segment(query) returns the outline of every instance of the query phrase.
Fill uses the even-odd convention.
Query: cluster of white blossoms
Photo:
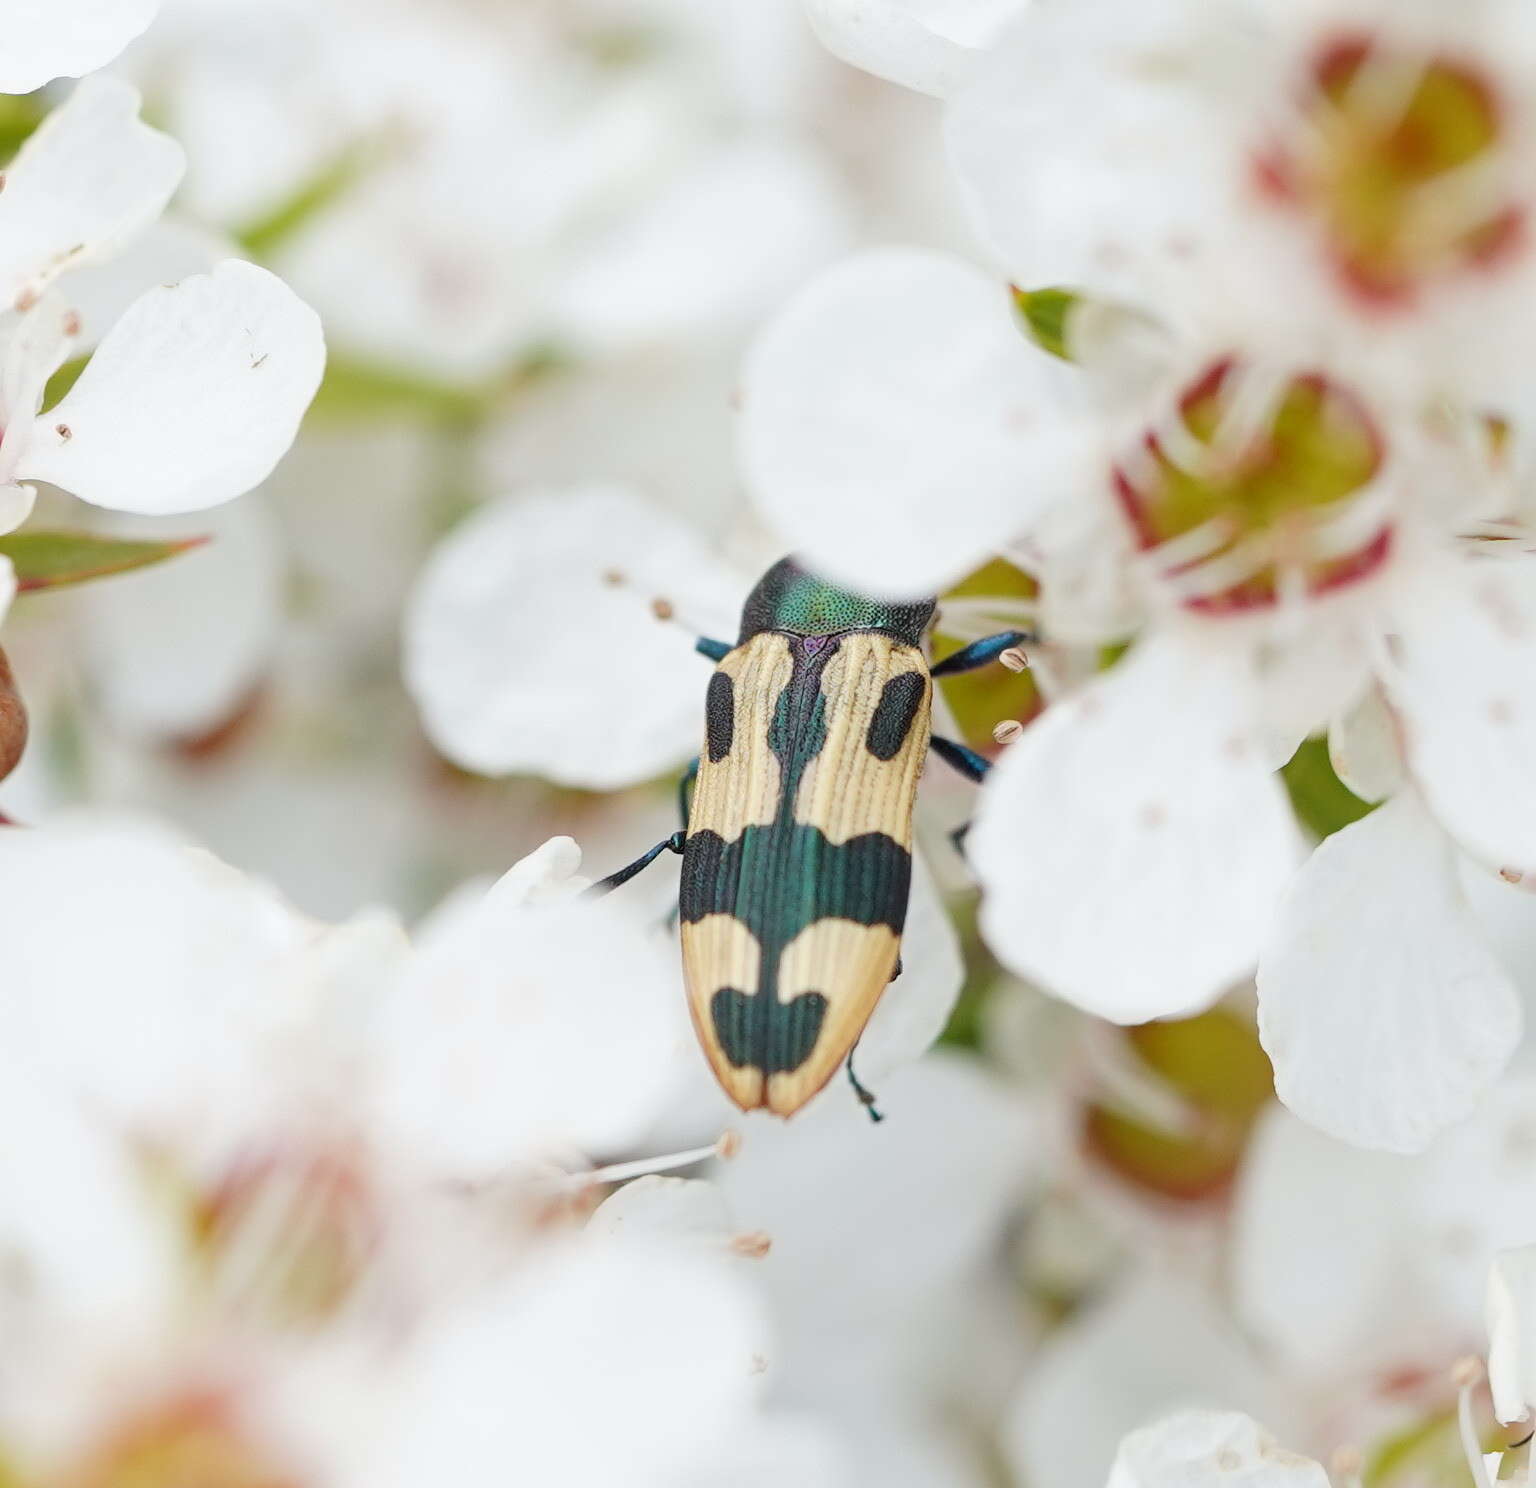
[[[953,4],[902,0],[816,0],[811,16],[838,51],[877,72],[944,94],[949,155],[984,244],[984,267],[927,251],[882,248],[845,261],[809,285],[764,330],[743,375],[742,470],[764,521],[828,574],[877,592],[935,592],[1001,552],[1037,582],[1027,613],[1050,651],[1130,653],[1087,684],[1066,690],[1003,756],[983,794],[968,851],[985,893],[983,929],[993,950],[1019,974],[1095,1013],[1127,1024],[1199,1010],[1257,971],[1262,1032],[1284,1101],[1349,1141],[1412,1152],[1471,1111],[1519,1040],[1518,999],[1463,901],[1466,872],[1525,880],[1536,840],[1536,572],[1528,532],[1536,250],[1528,219],[1536,134],[1536,22],[1520,0],[1480,0],[1466,7],[1353,1]],[[1340,777],[1377,811],[1307,853],[1276,772],[1306,736],[1325,733]]]
[[[0,1058],[0,1488],[991,1488],[1479,1488],[1529,1480],[1536,1398],[1536,1067],[1517,1053],[1536,926],[1536,380],[1536,11],[1520,0],[378,0],[20,0],[1,57],[0,244]],[[788,1123],[731,1108],[699,1051],[681,986],[675,878],[663,869],[596,900],[581,870],[604,875],[677,826],[674,780],[699,748],[709,670],[695,639],[732,640],[751,584],[788,550],[828,577],[881,597],[939,594],[938,649],[1017,627],[1030,665],[940,679],[939,732],[1000,745],[982,790],[930,768],[921,786],[902,961],[856,1048],[881,1124],[839,1077]],[[1308,777],[1339,809],[1308,811]]]
[[[772,1348],[747,1267],[769,1242],[731,1229],[721,1194],[697,1180],[645,1179],[598,1203],[612,1185],[649,1165],[594,1171],[582,1155],[638,1141],[678,1083],[681,1043],[669,1019],[672,966],[656,937],[617,906],[580,900],[575,844],[557,838],[490,888],[467,889],[410,943],[392,917],[374,912],[332,928],[304,919],[268,889],[146,821],[98,815],[5,834],[0,853],[8,974],[4,1001],[3,1302],[10,1362],[0,1374],[0,1433],[8,1468],[21,1483],[369,1484],[502,1483],[510,1470],[548,1484],[706,1484],[723,1452],[750,1474],[792,1471],[797,1482],[833,1483],[830,1449],[807,1424],[759,1406]],[[674,1162],[707,1162],[725,1144],[681,1154]]]

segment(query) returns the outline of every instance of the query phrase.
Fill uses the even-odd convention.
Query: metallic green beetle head
[[[782,631],[805,636],[826,635],[849,630],[875,630],[886,632],[911,645],[918,646],[935,612],[937,600],[927,599],[904,603],[879,601],[853,593],[810,574],[792,558],[785,558],[769,569],[750,594],[744,607],[738,645],[765,631]]]

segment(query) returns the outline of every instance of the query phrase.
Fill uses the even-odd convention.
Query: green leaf
[[[41,91],[22,96],[0,95],[0,161],[8,165],[46,115],[45,94]]]
[[[1273,1097],[1272,1071],[1250,1021],[1220,1007],[1194,1017],[1127,1028],[1120,1033],[1142,1068],[1175,1094],[1192,1119],[1188,1131],[1165,1131],[1109,1105],[1091,1102],[1083,1112],[1083,1134],[1088,1150],[1127,1184],[1165,1199],[1193,1202],[1222,1197],[1235,1179],[1254,1123]]]
[[[88,355],[68,360],[56,370],[46,385],[41,407],[46,411],[57,405],[72,389],[85,369],[90,359]]]
[[[1080,301],[1080,296],[1069,290],[1058,288],[1046,288],[1030,292],[1012,285],[1011,294],[1025,331],[1038,346],[1062,360],[1072,361],[1067,339],[1069,317]]]
[[[1340,780],[1333,768],[1325,738],[1312,738],[1304,741],[1293,758],[1283,767],[1281,774],[1298,817],[1307,828],[1321,839],[1363,818],[1376,807],[1354,795]]]
[[[313,417],[341,423],[414,415],[440,421],[467,422],[481,417],[502,401],[564,369],[569,363],[556,349],[537,347],[503,373],[480,384],[457,384],[389,367],[350,359],[343,353],[330,353],[324,380],[310,412]]]
[[[294,193],[272,210],[235,231],[235,238],[258,260],[268,257],[325,209],[348,191],[382,152],[370,145],[360,144],[346,147],[303,182]]]
[[[139,541],[103,537],[87,533],[48,531],[24,531],[0,537],[0,555],[10,559],[15,569],[20,592],[24,593],[73,585],[156,564],[202,545],[208,540],[202,537],[163,541]]]

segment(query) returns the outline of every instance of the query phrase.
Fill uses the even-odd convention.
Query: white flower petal
[[[82,329],[71,345],[71,356],[82,356],[95,347],[141,293],[154,286],[176,283],[192,275],[210,272],[222,261],[240,256],[239,246],[225,235],[182,217],[168,216],[152,223],[106,262],[90,264],[69,273],[66,298]]]
[[[1321,1464],[1281,1448],[1270,1434],[1249,1417],[1235,1413],[1191,1411],[1171,1416],[1131,1434],[1121,1443],[1107,1488],[1225,1488],[1240,1481],[1242,1488],[1329,1488],[1329,1480]]]
[[[1167,635],[1142,642],[1117,669],[1079,695],[1054,705],[1001,756],[982,792],[967,851],[986,892],[981,924],[990,946],[1013,970],[1087,1010],[1126,1024],[1192,1011],[1207,1004],[1251,970],[1300,851],[1300,836],[1282,788],[1263,761],[1243,654]]]
[[[1396,610],[1394,661],[1382,680],[1399,719],[1407,765],[1437,819],[1472,853],[1494,869],[1536,870],[1536,586],[1536,561],[1525,559],[1506,562],[1465,562],[1458,568],[1433,574]]]
[[[901,945],[902,972],[884,993],[857,1046],[855,1066],[861,1081],[877,1092],[887,1075],[921,1057],[940,1037],[957,1002],[964,979],[964,965],[958,938],[924,854],[913,852],[913,874],[907,921]],[[848,1096],[842,1081],[835,1081],[821,1097],[843,1100]]]
[[[0,833],[0,938],[6,946],[8,996],[0,1006],[0,1043],[86,1097],[92,1109],[139,1127],[245,1118],[270,1092],[264,1051],[295,1015],[290,977],[310,929],[276,894],[156,825],[130,817],[64,817],[46,827]]]
[[[0,624],[2,624],[17,593],[18,587],[14,567],[10,559],[0,555]]]
[[[15,483],[0,485],[0,533],[8,533],[21,526],[33,512],[36,499],[36,490],[33,486]]]
[[[272,513],[259,496],[189,520],[119,517],[97,524],[112,535],[137,540],[208,537],[206,545],[148,569],[89,584],[77,596],[86,624],[83,646],[96,698],[111,721],[130,735],[161,741],[197,738],[229,720],[258,686],[270,661],[282,613],[286,567]]]
[[[5,13],[5,44],[0,56],[0,93],[26,94],[60,77],[79,77],[107,64],[151,24],[161,0],[10,0]]]
[[[740,1154],[714,1176],[739,1224],[772,1237],[772,1250],[749,1271],[768,1293],[777,1339],[770,1364],[782,1398],[803,1402],[850,1439],[857,1482],[954,1483],[956,1478],[909,1472],[877,1473],[894,1455],[887,1445],[893,1415],[904,1427],[902,1445],[929,1434],[913,1416],[919,1402],[950,1400],[958,1407],[995,1383],[998,1354],[1018,1345],[1017,1322],[999,1276],[997,1295],[989,1287],[1005,1226],[1037,1188],[1040,1141],[1032,1113],[1014,1090],[969,1060],[941,1050],[894,1075],[880,1095],[887,1120],[877,1131],[847,1090],[843,1101],[819,1102],[789,1123],[749,1121]],[[921,1223],[913,1219],[912,1194],[923,1194]]]
[[[0,1252],[27,1284],[8,1300],[7,1327],[34,1322],[48,1333],[63,1327],[80,1330],[83,1336],[128,1336],[152,1321],[174,1294],[178,1256],[168,1214],[155,1204],[128,1144],[111,1124],[87,1119],[72,1094],[50,1084],[42,1072],[7,1059],[0,1089],[0,1176],[5,1198],[0,1210]]]
[[[1404,779],[1402,757],[1396,722],[1378,688],[1372,687],[1358,702],[1335,721],[1328,734],[1330,760],[1341,781],[1357,796],[1368,802],[1378,802],[1399,791]]]
[[[782,144],[752,141],[724,146],[656,195],[643,213],[625,221],[576,259],[568,281],[553,302],[559,341],[587,354],[624,352],[669,338],[727,335],[743,326],[845,246],[848,230],[846,208],[823,162],[808,151]]]
[[[1211,8],[1196,0],[1145,0],[1133,5],[1031,5],[956,90],[947,121],[950,152],[988,241],[998,244],[1010,273],[1024,288],[1068,287],[1153,308],[1188,305],[1214,281],[1253,268],[1241,259],[1245,219],[1233,122],[1223,93],[1257,86],[1247,55],[1233,53],[1244,5]],[[1240,119],[1246,101],[1228,105]]]
[[[586,1224],[587,1234],[623,1242],[674,1243],[712,1247],[723,1253],[731,1228],[730,1214],[718,1187],[708,1182],[652,1174],[625,1185],[599,1205]]]
[[[1079,1488],[1104,1481],[1122,1437],[1162,1413],[1192,1407],[1229,1407],[1271,1413],[1270,1386],[1256,1357],[1210,1296],[1182,1276],[1146,1266],[1074,1317],[1041,1351],[1007,1422],[1005,1443],[1019,1479],[1038,1488]]]
[[[687,622],[733,641],[744,583],[711,553],[693,530],[621,489],[597,486],[497,501],[470,516],[432,555],[406,612],[403,671],[429,736],[447,758],[483,774],[537,773],[560,783],[591,789],[625,788],[679,766],[700,749],[709,664],[695,653]],[[654,599],[670,598],[683,625],[662,623],[651,610]]]
[[[1517,1069],[1498,1082],[1470,1119],[1446,1132],[1419,1162],[1412,1197],[1414,1206],[1405,1223],[1406,1232],[1423,1251],[1430,1286],[1420,1288],[1419,1306],[1433,1299],[1452,1323],[1456,1335],[1465,1340],[1477,1326],[1486,1301],[1488,1271],[1498,1251],[1529,1244],[1536,1227],[1536,1079]]]
[[[318,319],[278,278],[252,264],[231,259],[213,271],[140,296],[108,334],[69,394],[39,422],[24,474],[51,482],[96,505],[115,510],[165,515],[213,507],[242,494],[264,480],[289,447],[324,372],[324,343]]]
[[[886,249],[857,255],[820,277],[788,304],[755,343],[744,372],[741,452],[744,474],[764,519],[813,567],[867,592],[908,595],[934,592],[1027,528],[1051,499],[1071,494],[1092,451],[1084,424],[1065,407],[1073,371],[1029,343],[1014,323],[1005,287],[958,259],[918,250]]]
[[[820,39],[837,56],[878,76],[930,94],[943,95],[963,76],[966,68],[977,52],[986,47],[1028,0],[805,0],[807,13]]]
[[[83,81],[29,138],[6,173],[0,200],[0,304],[11,305],[24,290],[34,294],[62,271],[104,258],[157,217],[176,188],[186,162],[178,144],[138,119],[138,91],[119,79],[100,77]]]
[[[571,1152],[603,1154],[633,1143],[657,1116],[681,1076],[682,1012],[675,950],[615,899],[516,903],[495,892],[441,915],[382,1009],[375,1095],[383,1123],[427,1166],[458,1178],[483,1180],[513,1164]]]
[[[1487,1321],[1489,1338],[1488,1371],[1495,1412],[1501,1422],[1511,1423],[1528,1419],[1536,1396],[1536,1246],[1528,1246],[1496,1254],[1490,1273],[1487,1302]]]
[[[1417,1263],[1430,1226],[1415,1223],[1409,1197],[1421,1170],[1398,1158],[1353,1147],[1317,1131],[1277,1105],[1266,1112],[1249,1145],[1236,1196],[1232,1280],[1236,1309],[1244,1326],[1287,1367],[1321,1378],[1364,1361],[1394,1364],[1393,1349],[1419,1347],[1423,1341],[1422,1272]]]
[[[657,1488],[680,1481],[694,1465],[726,1463],[734,1434],[750,1425],[755,1388],[752,1363],[762,1347],[762,1319],[739,1268],[637,1247],[577,1243],[521,1266],[515,1281],[468,1306],[434,1318],[421,1343],[407,1353],[402,1393],[376,1437],[376,1456],[355,1481],[381,1488],[429,1488],[438,1484],[491,1485],[513,1464],[520,1480],[569,1488],[608,1488],[621,1483]]]
[[[569,836],[557,836],[547,841],[512,867],[486,891],[485,900],[498,911],[511,911],[527,905],[561,901],[589,886],[589,881],[578,874],[584,856],[579,845]]]
[[[1508,1060],[1520,1038],[1521,1009],[1514,985],[1487,945],[1459,889],[1454,848],[1409,792],[1327,839],[1316,850],[1287,895],[1258,971],[1261,1039],[1275,1066],[1277,1093],[1295,1113],[1343,1140],[1396,1152],[1419,1152],[1443,1128],[1465,1118]]]

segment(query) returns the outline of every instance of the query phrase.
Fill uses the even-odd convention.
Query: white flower
[[[137,120],[138,94],[120,80],[89,79],[23,145],[0,197],[0,303],[15,306],[0,323],[0,525],[14,528],[31,510],[34,480],[53,483],[94,504],[124,511],[167,514],[218,505],[259,484],[287,448],[320,381],[324,352],[318,320],[280,281],[252,265],[235,262],[137,298],[105,336],[73,388],[43,417],[40,412],[47,382],[75,348],[82,326],[79,314],[52,287],[63,273],[108,258],[157,216],[180,178],[184,163],[179,146]]]
[[[149,1136],[228,1118],[239,1122],[261,1106],[272,1038],[302,1014],[289,979],[313,932],[277,895],[153,824],[128,817],[78,815],[35,829],[0,832],[0,937],[6,945],[7,995],[0,1005],[4,1045],[83,1099],[90,1110]]]
[[[1071,368],[1014,333],[999,289],[970,268],[932,255],[889,251],[855,258],[808,289],[763,336],[746,370],[744,466],[765,515],[828,570],[868,589],[932,589],[1001,549],[1040,580],[1039,614],[1059,640],[1120,639],[1141,620],[1151,632],[1111,675],[1045,713],[1005,755],[982,795],[971,852],[988,895],[986,932],[1009,964],[1091,1010],[1132,1022],[1198,1008],[1252,970],[1299,848],[1273,769],[1376,684],[1402,741],[1404,768],[1444,827],[1489,867],[1518,876],[1535,829],[1522,699],[1536,673],[1536,622],[1526,595],[1528,556],[1486,541],[1480,524],[1509,500],[1498,476],[1472,446],[1426,427],[1418,402],[1392,391],[1290,360],[1296,349],[1224,349],[1197,322],[1179,327],[1089,304],[1068,312],[1064,334],[1081,363]]]
[[[1319,846],[1286,895],[1258,969],[1261,1035],[1275,1067],[1277,1094],[1298,1114],[1345,1140],[1395,1151],[1420,1151],[1438,1131],[1464,1118],[1504,1066],[1521,1038],[1521,1007],[1512,979],[1495,956],[1461,892],[1454,847],[1410,788],[1365,819],[1336,833]]]
[[[666,1249],[577,1243],[529,1263],[510,1282],[437,1319],[405,1361],[371,1450],[341,1487],[427,1488],[448,1478],[469,1488],[504,1482],[509,1471],[564,1488],[605,1488],[619,1482],[638,1488],[674,1488],[692,1470],[731,1460],[734,1434],[751,1423],[756,1385],[753,1362],[763,1346],[762,1324],[747,1281],[722,1260],[668,1254]]]
[[[846,1090],[840,1100],[822,1099],[788,1123],[750,1122],[739,1155],[715,1174],[715,1182],[736,1221],[768,1235],[773,1247],[751,1270],[764,1286],[778,1343],[770,1360],[770,1378],[780,1403],[814,1414],[844,1435],[859,1481],[973,1483],[975,1467],[964,1465],[964,1424],[985,1430],[998,1389],[1019,1362],[1018,1319],[998,1263],[1001,1232],[1036,1189],[1038,1136],[1029,1106],[970,1061],[942,1052],[889,1077],[879,1093],[886,1120],[876,1131]],[[913,1211],[914,1194],[921,1194],[921,1216]]]
[[[599,59],[595,39],[647,26],[633,14],[583,20],[563,6],[485,17],[392,11],[387,27],[367,7],[241,5],[160,38],[160,66],[169,75],[168,116],[191,152],[190,199],[204,214],[235,226],[275,214],[318,181],[332,185],[316,209],[279,248],[275,266],[321,309],[334,341],[355,356],[460,384],[492,381],[552,344],[583,359],[716,339],[740,331],[755,311],[846,242],[847,213],[839,186],[816,155],[792,136],[757,120],[724,66],[687,66],[691,34],[719,22],[684,12],[655,18],[651,46],[621,66]]]
[[[1019,284],[1069,286],[1173,315],[1234,312],[1249,329],[1283,337],[1298,325],[1350,344],[1386,385],[1480,392],[1471,401],[1520,399],[1535,260],[1523,227],[1536,148],[1536,29],[1522,0],[1481,0],[1455,15],[1429,5],[1379,7],[1352,0],[1250,0],[1214,7],[1192,0],[1077,5],[1046,0],[1028,7],[955,98],[949,127],[953,156],[983,225]]]
[[[1048,503],[1081,482],[1084,428],[1058,408],[1069,373],[1028,343],[1010,320],[1004,288],[955,259],[916,250],[887,249],[861,253],[816,279],[777,315],[754,344],[743,372],[741,454],[744,477],[765,519],[808,565],[863,592],[891,594],[934,592],[1028,529]]]
[[[1251,1418],[1233,1413],[1191,1412],[1173,1416],[1131,1434],[1121,1444],[1106,1488],[1220,1488],[1237,1480],[1247,1488],[1329,1488],[1329,1479],[1320,1463],[1285,1450]]]
[[[1022,8],[1028,0],[804,0],[807,13],[820,38],[835,54],[870,72],[925,92],[944,95],[964,76],[968,68]]]
[[[473,514],[439,547],[423,574],[405,618],[405,677],[435,745],[454,762],[486,774],[536,772],[558,782],[593,789],[619,789],[679,767],[699,749],[708,663],[695,653],[688,628],[659,621],[652,605],[668,599],[686,623],[733,640],[745,585],[691,530],[621,488],[593,486],[502,499]]]
[[[324,350],[318,317],[276,277],[254,265],[231,259],[213,271],[146,294],[135,302],[105,337],[72,390],[33,427],[28,444],[14,459],[15,476],[47,480],[94,504],[116,510],[161,515],[204,509],[242,494],[264,480],[290,445],[323,374]]]
[[[667,941],[612,898],[594,902],[575,897],[586,881],[574,877],[581,853],[569,839],[556,838],[513,869],[487,893],[438,915],[380,1009],[373,1077],[377,1117],[382,1129],[426,1168],[476,1182],[505,1174],[512,1166],[570,1154],[609,1152],[637,1139],[660,1112],[678,1079],[682,1001],[675,953]]]
[[[1257,732],[1253,682],[1240,657],[1191,635],[1184,646],[1172,636],[1148,638],[1111,675],[1050,709],[1002,757],[988,776],[967,853],[986,888],[982,925],[993,950],[1020,972],[1087,1010],[1126,1023],[1198,1011],[1249,972],[1301,851],[1300,835]]]
[[[1109,1293],[1096,1299],[1043,1347],[1012,1406],[1005,1441],[1016,1472],[1038,1488],[1070,1488],[1102,1480],[1121,1437],[1164,1412],[1199,1407],[1235,1406],[1267,1413],[1278,1404],[1276,1383],[1204,1286],[1164,1267],[1150,1263],[1122,1276]]]
[[[178,143],[138,120],[139,94],[122,80],[96,76],[77,85],[25,142],[5,174],[4,192],[0,194],[0,305],[34,299],[61,274],[111,256],[158,217],[179,182],[186,164]]]
[[[159,8],[159,0],[21,0],[7,9],[6,42],[0,66],[0,93],[27,94],[58,77],[79,77],[107,63],[149,26]]]

